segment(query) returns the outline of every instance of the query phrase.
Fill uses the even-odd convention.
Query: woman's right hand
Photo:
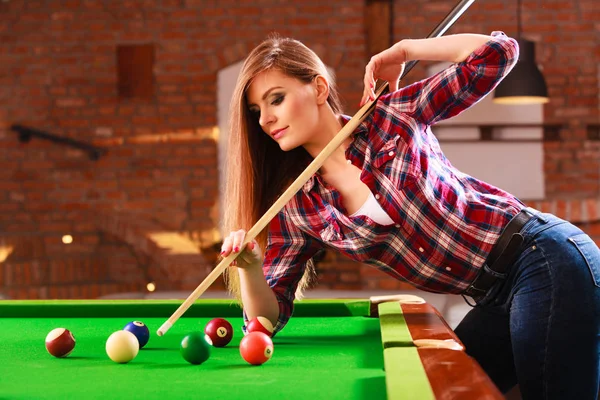
[[[232,232],[224,239],[222,246],[220,255],[223,257],[227,257],[232,253],[240,253],[231,265],[246,269],[247,268],[262,267],[262,253],[260,247],[256,241],[256,240],[251,241],[243,249],[242,246],[247,232],[241,229],[240,230]]]
[[[380,79],[388,82],[390,92],[398,91],[400,78],[401,78],[405,68],[405,63],[407,60],[407,53],[404,45],[406,41],[402,41],[389,48],[373,56],[365,68],[363,95],[359,104],[362,107],[368,101],[373,101],[375,98],[376,81]]]

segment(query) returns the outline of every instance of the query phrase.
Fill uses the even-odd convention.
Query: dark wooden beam
[[[393,43],[392,32],[393,0],[366,0],[365,15],[366,42],[367,52],[367,59],[376,54],[390,47]]]

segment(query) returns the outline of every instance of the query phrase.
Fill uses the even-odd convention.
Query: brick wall
[[[94,297],[114,292],[142,290],[148,281],[156,281],[158,289],[193,289],[215,264],[215,234],[218,190],[216,112],[216,79],[218,71],[241,59],[272,30],[302,40],[335,69],[347,112],[352,115],[360,98],[362,73],[367,55],[365,49],[365,2],[348,0],[279,2],[180,0],[111,2],[74,0],[57,1],[13,0],[0,2],[0,245],[6,257],[0,258],[0,291],[17,298]],[[549,85],[552,102],[544,108],[546,121],[563,123],[562,142],[545,144],[547,198],[595,202],[598,192],[599,151],[597,142],[586,140],[586,123],[598,121],[599,11],[593,0],[572,1],[524,1],[524,35],[537,42],[537,52]],[[153,44],[155,53],[153,97],[141,100],[119,98],[116,65],[117,45]],[[425,36],[454,5],[453,1],[396,1],[394,7],[394,38]],[[488,32],[499,29],[515,36],[515,5],[497,0],[475,3],[450,33],[464,31]],[[319,265],[322,287],[359,289],[392,286],[389,280],[330,254]],[[105,147],[109,153],[93,162],[83,152],[36,140],[24,145],[9,128],[15,122]],[[424,64],[412,72],[410,80],[424,77]],[[62,234],[73,234],[74,243],[66,246],[61,241]]]

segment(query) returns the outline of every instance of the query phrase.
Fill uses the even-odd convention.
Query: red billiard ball
[[[231,340],[233,336],[233,328],[231,324],[226,320],[222,318],[215,318],[208,322],[204,329],[206,341],[216,347],[223,347],[227,345]]]
[[[273,351],[273,342],[269,336],[261,332],[251,332],[242,338],[240,345],[240,353],[244,360],[253,365],[260,365],[268,361],[272,357]]]
[[[66,357],[71,353],[75,346],[75,339],[71,332],[64,328],[56,328],[49,332],[45,340],[45,346],[48,352],[52,355],[56,357]]]
[[[247,328],[247,332],[261,332],[271,337],[274,329],[272,324],[269,319],[259,316],[252,319],[248,322]]]

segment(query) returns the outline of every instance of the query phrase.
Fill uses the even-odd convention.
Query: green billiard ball
[[[195,332],[189,334],[182,339],[180,350],[183,358],[190,363],[196,365],[201,364],[209,358],[210,354],[210,346],[205,339],[203,334],[199,332]]]

